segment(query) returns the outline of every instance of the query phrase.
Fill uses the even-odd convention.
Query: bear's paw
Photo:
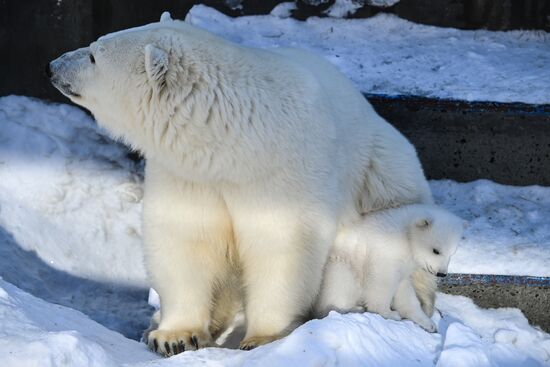
[[[210,336],[206,333],[202,331],[174,330],[154,330],[148,333],[147,343],[150,350],[167,357],[181,353],[185,351],[194,350],[214,345]]]
[[[239,348],[242,350],[251,350],[257,347],[271,342],[279,339],[283,336],[279,335],[274,335],[276,336],[263,336],[251,337],[244,339],[246,340],[241,341]]]

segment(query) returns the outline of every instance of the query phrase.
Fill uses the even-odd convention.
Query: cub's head
[[[455,252],[462,236],[465,225],[464,221],[446,210],[433,206],[423,206],[419,207],[415,207],[411,223],[409,224],[408,235],[412,251],[414,258],[418,265],[434,275],[441,277],[446,276],[450,259]]]
[[[214,36],[180,21],[173,21],[164,17],[161,22],[126,30],[101,37],[87,47],[68,52],[46,65],[46,73],[55,87],[74,102],[90,110],[101,124],[116,137],[123,138],[133,145],[132,133],[136,130],[145,130],[149,128],[143,121],[160,121],[173,115],[175,107],[183,99],[198,77],[201,65],[196,56],[201,44],[215,42]]]

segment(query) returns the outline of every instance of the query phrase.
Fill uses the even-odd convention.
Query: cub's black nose
[[[50,63],[47,63],[45,67],[45,73],[48,78],[51,78],[52,76],[51,68],[50,67]]]
[[[446,277],[447,275],[447,273],[439,273],[439,271],[436,275],[438,276],[436,277]]]

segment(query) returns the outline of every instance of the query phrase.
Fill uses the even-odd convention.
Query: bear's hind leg
[[[322,276],[322,271],[330,245],[334,239],[334,224],[327,220],[320,220],[321,215],[313,219],[293,202],[282,199],[276,202],[265,203],[249,201],[239,201],[239,206],[235,211],[236,215],[232,215],[239,254],[243,269],[243,281],[245,293],[245,310],[247,325],[247,331],[244,339],[240,344],[241,349],[249,349],[278,339],[286,335],[302,322],[310,311],[318,293]]]

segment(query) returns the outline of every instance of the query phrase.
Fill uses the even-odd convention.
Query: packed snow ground
[[[78,366],[155,365],[282,365],[365,365],[455,365],[458,357],[467,365],[550,365],[550,336],[528,325],[519,311],[514,309],[480,310],[467,298],[439,295],[438,304],[444,318],[438,321],[440,334],[428,334],[410,322],[385,321],[376,315],[330,315],[326,320],[315,320],[301,327],[285,339],[250,352],[221,349],[202,350],[160,361],[140,344],[105,328],[117,331],[135,340],[147,325],[152,309],[147,302],[148,291],[140,244],[140,216],[142,192],[142,164],[129,160],[127,150],[104,135],[89,116],[77,108],[60,104],[50,104],[24,97],[0,97],[0,277],[0,366],[60,365]],[[519,188],[481,181],[464,184],[448,181],[432,181],[432,185],[437,201],[468,220],[470,224],[462,245],[451,264],[451,270],[457,272],[497,272],[503,274],[550,275],[550,188],[536,186]],[[104,326],[97,324],[78,312],[62,306],[80,311]]]
[[[145,345],[129,339],[98,324],[77,311],[41,300],[0,279],[0,365],[7,367],[56,366],[87,367],[136,366],[266,366],[388,366],[469,366],[473,367],[496,366],[550,366],[550,335],[531,327],[518,309],[483,310],[475,306],[469,298],[438,294],[437,306],[441,313],[434,316],[440,332],[431,334],[409,321],[391,321],[371,313],[342,315],[333,312],[325,319],[308,322],[283,339],[250,351],[214,348],[185,353],[165,359],[148,352]]]
[[[197,4],[188,14],[186,20],[192,24],[244,45],[259,47],[297,47],[309,49],[327,58],[352,80],[362,92],[393,95],[414,95],[475,101],[520,102],[538,104],[550,104],[550,34],[542,31],[519,31],[495,32],[482,30],[470,31],[419,25],[388,14],[382,14],[366,19],[309,18],[306,22],[286,18],[293,3],[283,3],[273,10],[272,15],[231,18],[209,7]]]

